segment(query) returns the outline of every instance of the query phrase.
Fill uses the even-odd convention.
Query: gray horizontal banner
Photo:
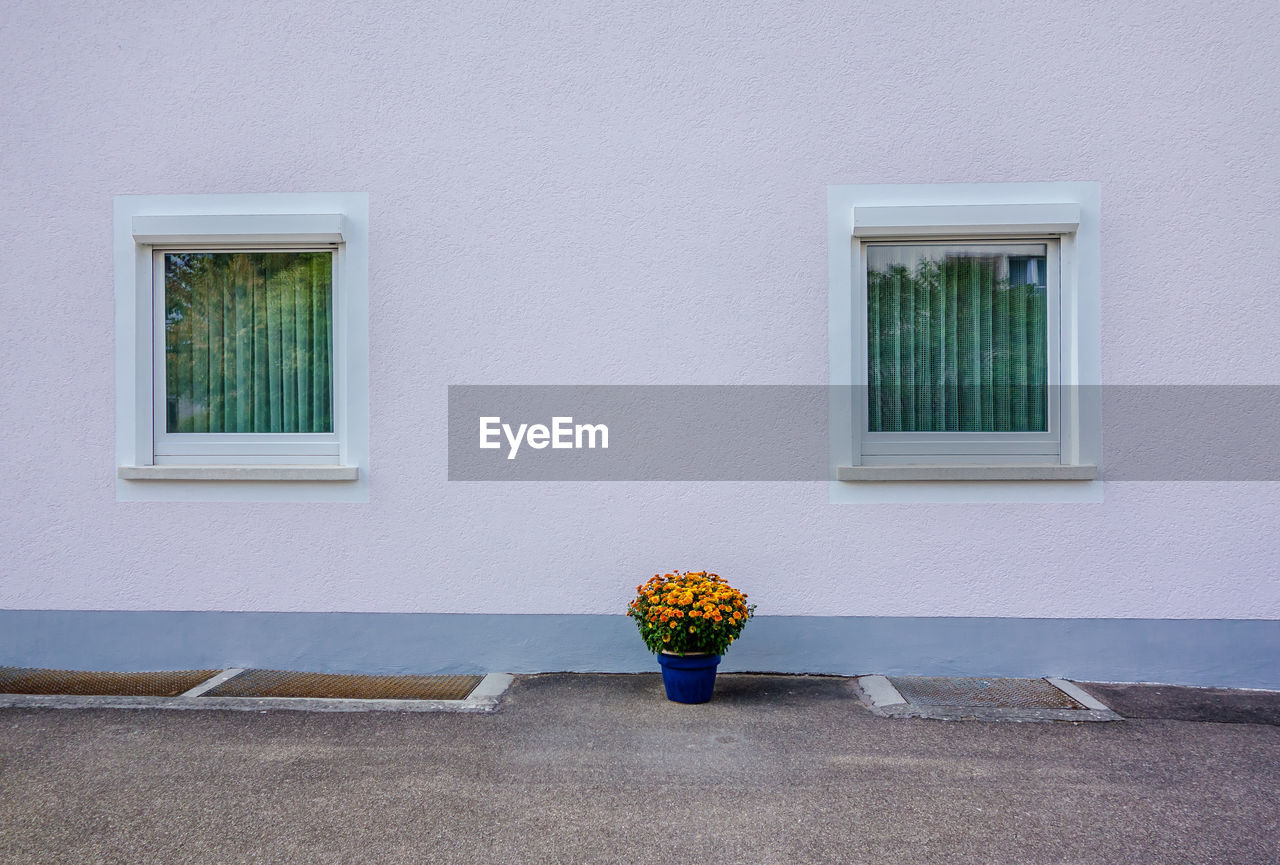
[[[868,389],[794,385],[659,386],[457,385],[449,387],[449,480],[460,481],[826,481],[835,478],[828,438],[830,405],[867,405]],[[1105,386],[1048,390],[1048,401],[1064,397],[1101,408],[1103,442],[1099,476],[1108,481],[1280,481],[1280,386]],[[918,397],[911,408],[922,417],[946,418],[945,408]],[[976,433],[987,440],[1000,433]],[[982,464],[982,456],[962,461]]]

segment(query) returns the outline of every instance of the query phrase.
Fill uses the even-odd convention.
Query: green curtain
[[[261,253],[168,253],[165,257],[167,431],[180,433],[273,432],[332,432],[331,361],[332,252],[267,252]]]
[[[946,255],[938,259],[922,254],[914,266],[895,264],[868,272],[868,414],[870,431],[1044,431],[1047,423],[1046,403],[1047,313],[1044,286],[1026,281],[1027,265],[1012,269],[1018,282],[1010,281],[1009,259],[996,254]]]

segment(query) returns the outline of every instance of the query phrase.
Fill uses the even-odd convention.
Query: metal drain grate
[[[917,706],[999,708],[1056,709],[1082,710],[1087,708],[1043,679],[987,678],[894,677],[889,680],[907,702]]]
[[[419,675],[385,676],[326,674],[270,670],[247,670],[206,692],[201,697],[278,697],[301,698],[445,700],[464,700],[482,680],[482,676],[458,675],[423,676]]]
[[[218,670],[195,670],[125,673],[6,667],[0,667],[0,694],[100,696],[128,696],[173,697],[188,691],[219,672]]]

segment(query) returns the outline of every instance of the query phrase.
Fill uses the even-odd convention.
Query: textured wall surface
[[[0,418],[7,477],[0,492],[0,607],[54,609],[618,613],[635,584],[658,569],[712,567],[744,588],[765,612],[781,615],[1280,618],[1275,527],[1280,521],[1280,483],[1113,483],[1101,505],[834,506],[821,483],[449,484],[446,480],[446,385],[469,383],[826,383],[825,188],[828,184],[1094,180],[1102,186],[1102,363],[1105,383],[1277,383],[1280,88],[1274,64],[1280,17],[1276,3],[921,4],[645,3],[622,4],[398,3],[377,8],[327,3],[7,4],[0,19],[0,277]],[[371,203],[371,498],[364,505],[140,504],[114,501],[111,200],[114,194],[307,191],[366,190]]]

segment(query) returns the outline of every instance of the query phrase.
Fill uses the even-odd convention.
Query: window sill
[[[1018,465],[1014,464],[996,465],[898,465],[840,466],[837,470],[838,481],[863,482],[916,481],[1091,481],[1097,479],[1097,465]]]
[[[355,481],[358,477],[358,467],[337,465],[151,465],[147,466],[120,466],[117,470],[117,477],[124,480],[193,481]]]

